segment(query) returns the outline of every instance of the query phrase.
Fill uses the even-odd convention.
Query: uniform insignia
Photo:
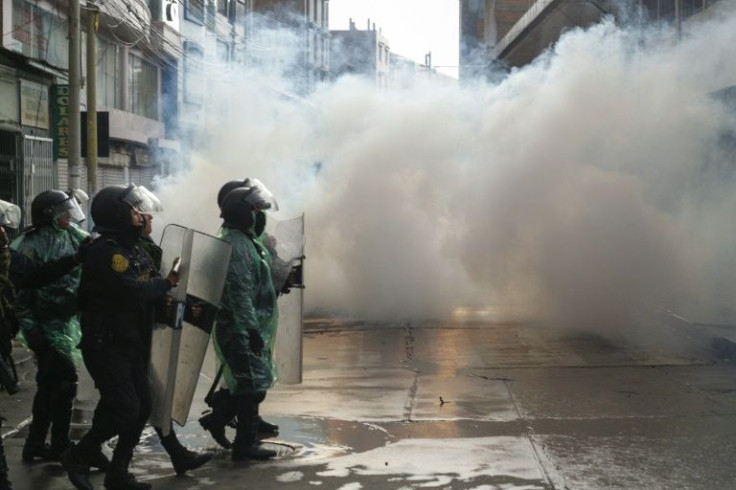
[[[114,254],[112,258],[112,269],[117,272],[123,272],[127,270],[129,266],[129,261],[124,255],[120,254]]]

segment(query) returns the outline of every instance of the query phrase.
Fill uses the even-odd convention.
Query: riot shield
[[[298,384],[302,382],[302,361],[303,303],[304,219],[303,215],[297,218],[278,222],[270,227],[263,241],[272,253],[272,278],[277,292],[288,290],[288,294],[281,294],[278,299],[279,317],[274,353],[278,375],[278,381],[283,384]]]
[[[169,268],[177,256],[181,258],[179,285],[171,290],[156,306],[156,318],[152,334],[149,377],[151,388],[152,406],[150,421],[153,426],[161,429],[167,435],[170,425],[170,418],[179,348],[183,316],[182,312],[186,298],[186,276],[188,276],[188,267],[192,236],[188,229],[177,225],[170,225],[165,228],[161,241],[162,254],[161,269]],[[169,274],[167,269],[163,274]]]
[[[195,231],[193,235],[192,252],[190,261],[186,301],[180,343],[175,388],[171,415],[172,419],[181,425],[186,423],[215,320],[224,286],[229,264],[231,245],[223,240]]]
[[[172,419],[181,425],[185,424],[195,391],[223,288],[230,257],[230,244],[217,238],[176,225],[168,225],[164,231],[161,243],[162,255],[162,274],[167,274],[170,267],[176,257],[181,257],[180,282],[157,308],[156,321],[153,332],[150,376],[151,382],[153,405],[150,421],[167,435]]]

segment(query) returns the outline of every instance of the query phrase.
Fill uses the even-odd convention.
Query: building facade
[[[33,197],[43,190],[51,188],[67,189],[69,185],[68,128],[68,86],[69,50],[68,46],[69,2],[65,0],[1,0],[3,36],[0,52],[0,142],[0,172],[3,176],[1,188],[2,198],[20,204],[26,212]],[[97,187],[116,183],[149,182],[159,170],[152,142],[165,139],[166,131],[161,112],[161,79],[167,60],[144,42],[151,25],[149,9],[143,1],[108,0],[96,11],[91,4],[83,3],[81,25],[85,25],[88,17],[97,12],[96,53],[94,63],[96,78],[95,94],[99,112],[105,114],[100,136],[105,152],[99,158]],[[82,32],[81,80],[87,79],[86,47],[88,33]],[[89,192],[83,164],[79,187]],[[87,86],[80,94],[82,112],[86,110]]]
[[[251,52],[251,59],[256,63],[272,63],[276,61],[272,55],[268,60],[264,60],[264,55],[259,55],[259,48],[267,47],[276,52],[283,64],[282,74],[291,81],[293,90],[300,94],[308,94],[316,88],[317,84],[330,78],[329,0],[252,0],[252,15],[249,38],[255,48]]]
[[[376,30],[375,23],[367,22],[366,30],[358,30],[355,24],[351,18],[348,30],[331,30],[332,39],[331,54],[331,69],[334,77],[349,74],[361,75],[374,80],[378,88],[386,88],[390,81],[391,52],[388,40],[383,36],[380,29]]]
[[[171,173],[184,164],[191,149],[207,143],[196,129],[204,111],[234,65],[256,67],[262,60],[262,40],[267,26],[288,32],[295,41],[290,48],[294,62],[288,67],[300,91],[310,92],[319,81],[329,79],[328,0],[81,0],[81,80],[87,80],[87,20],[96,19],[95,88],[87,84],[80,93],[82,112],[86,110],[87,90],[95,91],[101,147],[105,150],[98,158],[96,188],[131,182],[150,186],[155,175]],[[0,199],[17,203],[27,210],[34,195],[48,188],[66,189],[71,185],[68,154],[69,76],[69,0],[0,0],[0,21],[4,33],[0,50]],[[96,190],[88,188],[84,158],[80,165],[79,187],[91,194]]]
[[[685,23],[698,17],[715,5],[718,0],[635,0],[622,6],[620,2],[608,1],[600,2],[572,0],[460,0],[460,79],[489,77],[500,67],[520,67],[532,62],[536,57],[556,42],[564,31],[573,28],[589,26],[610,15],[620,16],[623,7],[629,12],[638,10],[651,21],[675,24],[679,28]]]

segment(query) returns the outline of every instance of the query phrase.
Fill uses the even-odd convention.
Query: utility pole
[[[80,29],[80,0],[69,0],[69,77],[68,81],[69,89],[68,165],[69,173],[69,185],[71,189],[79,188],[81,152],[80,95],[81,86],[80,79],[80,40],[81,36]]]
[[[87,16],[87,71],[86,83],[87,99],[87,115],[86,122],[87,126],[86,139],[87,187],[88,193],[93,196],[97,190],[98,137],[97,116],[96,83],[96,34],[99,10],[92,0],[88,1]]]

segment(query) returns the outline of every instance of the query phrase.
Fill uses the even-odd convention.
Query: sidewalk
[[[736,325],[731,325],[721,324],[717,325],[705,324],[700,324],[689,320],[672,312],[667,311],[659,312],[660,319],[682,332],[689,338],[713,355],[716,359],[726,361],[736,361]]]

